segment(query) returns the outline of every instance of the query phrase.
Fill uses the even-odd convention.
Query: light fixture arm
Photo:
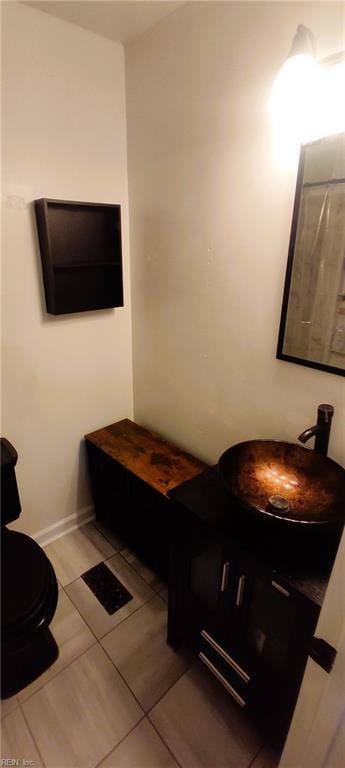
[[[296,55],[305,54],[309,54],[315,58],[316,54],[316,41],[314,36],[310,29],[306,27],[301,23],[297,28],[292,44],[289,55],[289,58]]]

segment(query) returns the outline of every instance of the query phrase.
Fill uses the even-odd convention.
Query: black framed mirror
[[[277,358],[344,376],[345,372],[345,133],[339,133],[305,145],[301,149],[292,222],[277,352]]]

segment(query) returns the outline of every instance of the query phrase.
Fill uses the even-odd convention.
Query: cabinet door
[[[248,687],[248,705],[255,717],[270,734],[284,734],[287,729],[294,707],[307,658],[309,646],[318,615],[318,608],[300,595],[294,593],[274,579],[274,574],[256,568],[249,569],[243,561],[239,566],[235,600],[235,609],[238,613],[233,623],[236,627],[236,644],[233,648],[233,654],[238,662],[244,665],[250,676]],[[246,578],[241,581],[242,574]]]
[[[252,669],[257,669],[259,664],[276,677],[284,675],[287,668],[296,667],[296,661],[306,653],[306,641],[313,632],[319,609],[303,597],[276,580],[273,573],[254,566],[247,568],[245,562],[239,566],[235,600],[236,620],[236,642]]]
[[[164,579],[168,578],[170,501],[164,496],[128,470],[127,475],[127,482],[129,501],[129,511],[126,517],[127,527],[125,531],[126,540],[147,562]]]
[[[196,631],[200,632],[204,630],[211,633],[220,641],[224,635],[224,630],[230,620],[231,608],[231,594],[233,586],[235,569],[235,562],[230,551],[225,548],[222,539],[212,534],[209,528],[198,522],[191,527],[188,586],[189,604]]]
[[[127,481],[127,472],[115,461],[100,449],[92,444],[87,442],[87,451],[90,477],[93,499],[97,518],[105,522],[117,532],[122,533],[123,520],[129,505],[129,501]]]
[[[252,666],[257,667],[259,663],[272,673],[276,675],[282,675],[287,665],[287,661],[294,635],[294,630],[298,616],[298,607],[290,597],[289,592],[279,585],[276,587],[273,581],[263,575],[252,577],[248,585],[247,599],[244,603],[245,619],[243,630],[243,646]]]

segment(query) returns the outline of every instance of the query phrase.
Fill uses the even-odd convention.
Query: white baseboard
[[[91,521],[95,518],[94,508],[91,505],[83,509],[46,528],[39,531],[34,535],[32,536],[39,545],[44,546],[72,531]]]

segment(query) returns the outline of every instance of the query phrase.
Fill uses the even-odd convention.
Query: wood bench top
[[[127,418],[86,435],[85,439],[108,455],[163,495],[167,495],[170,490],[183,482],[208,469],[208,465],[176,447],[156,434],[136,424]]]

